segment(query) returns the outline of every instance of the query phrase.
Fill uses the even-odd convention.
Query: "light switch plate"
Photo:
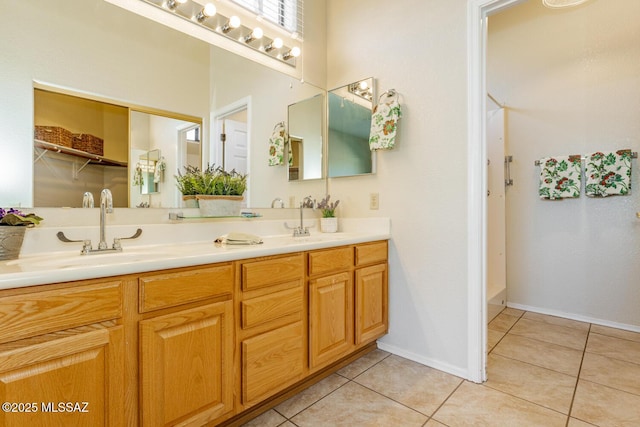
[[[378,210],[379,208],[379,193],[370,193],[370,204],[369,206],[370,210]]]

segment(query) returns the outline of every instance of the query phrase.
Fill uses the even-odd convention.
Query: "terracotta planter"
[[[0,225],[0,260],[6,260],[17,259],[19,256],[24,237],[24,234],[27,227],[21,226],[8,226]]]
[[[337,232],[338,228],[338,218],[334,217],[329,217],[331,218],[321,218],[320,221],[320,227],[322,232],[326,233],[330,233]]]
[[[199,206],[198,201],[195,195],[184,195],[183,194],[182,199],[186,208],[198,208]]]
[[[241,204],[244,198],[243,196],[228,196],[206,195],[196,195],[198,202],[201,216],[206,217],[217,217],[240,216]]]

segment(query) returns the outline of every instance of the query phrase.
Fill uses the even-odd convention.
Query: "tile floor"
[[[428,427],[449,426],[552,426],[575,427],[600,426],[640,426],[640,334],[575,321],[507,308],[488,325],[488,381],[480,385],[379,350],[370,353],[255,419],[244,425],[268,427],[346,426],[350,427],[381,426],[424,426]]]

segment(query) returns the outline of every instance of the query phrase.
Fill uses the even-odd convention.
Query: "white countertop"
[[[85,255],[80,255],[81,244],[64,244],[65,250],[50,250],[36,253],[33,249],[35,241],[54,239],[55,230],[33,234],[31,239],[25,238],[25,243],[28,249],[25,254],[14,260],[0,262],[0,289],[5,289],[70,281],[105,277],[222,262],[255,257],[274,255],[389,239],[390,233],[388,220],[373,222],[369,221],[363,223],[343,224],[346,230],[335,233],[321,233],[312,231],[310,237],[294,237],[290,234],[262,235],[256,232],[259,226],[254,223],[250,230],[235,227],[231,230],[228,222],[224,226],[229,231],[245,231],[260,235],[264,243],[256,245],[217,245],[213,242],[215,237],[226,233],[215,234],[220,228],[212,230],[209,225],[205,233],[201,233],[205,225],[192,226],[190,237],[200,232],[200,237],[207,235],[207,240],[176,241],[157,244],[145,244],[143,239],[135,244],[131,241],[123,240],[123,252]],[[174,226],[142,226],[143,233],[168,234],[166,230],[177,231]],[[82,234],[76,229],[64,230],[68,237],[78,238],[73,233]],[[124,236],[131,233],[123,230],[119,235]],[[263,224],[267,230],[274,231],[268,224]],[[184,230],[177,229],[178,234]]]

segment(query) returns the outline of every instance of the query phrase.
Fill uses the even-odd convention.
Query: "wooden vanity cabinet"
[[[355,345],[360,346],[375,340],[388,332],[388,266],[387,262],[388,254],[387,241],[355,246],[355,287]]]
[[[190,425],[203,425],[233,415],[233,306],[232,302],[233,270],[232,263],[145,275],[139,277],[139,311],[145,315],[139,323],[141,426]]]
[[[385,241],[309,252],[309,335],[310,369],[317,370],[327,366],[386,333],[388,328],[387,257],[387,243]]]
[[[237,338],[239,393],[239,412],[252,406],[281,391],[302,379],[307,371],[307,307],[304,280],[304,257],[301,252],[289,255],[259,258],[237,263],[237,289],[236,300]]]
[[[124,338],[120,319],[122,315],[122,282],[118,280],[108,281],[93,280],[77,283],[72,287],[56,285],[0,291],[0,400],[7,403],[0,415],[0,425],[8,427],[17,426],[86,425],[97,426],[124,426]]]

